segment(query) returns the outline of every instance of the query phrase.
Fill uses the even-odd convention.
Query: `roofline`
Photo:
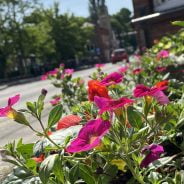
[[[184,5],[183,7],[176,8],[171,10],[161,11],[163,12],[158,12],[144,16],[136,18],[131,20],[132,23],[135,23],[148,20],[154,18],[158,17],[162,15],[169,14],[174,12],[179,11],[184,9]]]

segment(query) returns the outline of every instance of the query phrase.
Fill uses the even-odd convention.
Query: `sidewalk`
[[[0,91],[5,89],[11,86],[17,85],[18,84],[22,84],[30,82],[32,82],[40,80],[40,76],[35,77],[21,79],[18,79],[14,81],[9,81],[5,83],[6,82],[2,82],[5,84],[1,84],[0,82]]]

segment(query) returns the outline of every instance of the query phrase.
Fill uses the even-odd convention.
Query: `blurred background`
[[[106,0],[65,0],[61,1],[45,0],[1,0],[0,3],[0,80],[5,82],[10,79],[15,80],[26,77],[40,75],[45,72],[52,69],[62,63],[63,63],[69,68],[78,68],[100,62],[109,62],[111,53],[114,49],[122,47],[128,49],[128,52],[132,53],[136,48],[135,34],[131,25],[131,20],[133,8],[131,0]]]
[[[58,1],[50,0],[0,0],[0,82],[4,83],[22,78],[37,76],[52,69],[61,63],[65,64],[67,68],[82,68],[86,66],[91,66],[96,63],[116,62],[118,60],[125,59],[129,62],[128,55],[135,53],[142,53],[145,49],[150,47],[160,39],[164,35],[175,32],[180,28],[171,26],[170,22],[176,20],[182,20],[184,17],[184,0],[62,0]],[[124,50],[115,50],[120,48]]]

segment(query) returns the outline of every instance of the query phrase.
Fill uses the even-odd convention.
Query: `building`
[[[170,33],[174,33],[180,29],[180,27],[170,25],[172,21],[180,20],[184,20],[184,0],[133,0],[134,12],[134,16],[132,20],[132,23],[137,33],[136,35],[137,41],[139,48],[150,47],[153,45],[154,41],[158,40],[165,35],[169,34]]]

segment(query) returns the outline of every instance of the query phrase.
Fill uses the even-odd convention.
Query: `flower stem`
[[[144,182],[142,176],[137,174],[134,168],[133,166],[132,168],[132,164],[130,159],[128,155],[127,155],[125,160],[126,160],[128,168],[129,168],[133,176],[140,184],[144,184]]]
[[[41,126],[45,137],[54,145],[59,149],[61,149],[61,147],[52,140],[48,135],[41,120],[38,116],[37,118]]]

